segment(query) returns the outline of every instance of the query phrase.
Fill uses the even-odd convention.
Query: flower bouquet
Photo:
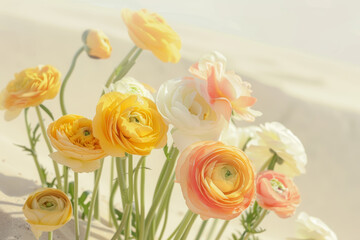
[[[124,8],[121,13],[130,37],[135,45],[116,67],[98,93],[99,98],[95,115],[90,118],[68,113],[64,93],[79,56],[85,52],[89,57],[100,60],[110,58],[112,49],[108,38],[101,30],[93,29],[85,31],[82,36],[83,44],[75,54],[68,71],[62,81],[60,72],[54,66],[42,65],[20,71],[0,94],[0,108],[5,110],[5,120],[13,120],[23,111],[29,144],[18,146],[31,155],[36,166],[42,187],[29,196],[23,206],[24,215],[37,239],[46,231],[49,239],[53,238],[52,232],[66,224],[73,216],[75,229],[74,239],[89,239],[93,219],[99,219],[100,206],[98,193],[101,176],[111,175],[111,193],[108,197],[109,213],[108,225],[113,226],[114,234],[111,239],[176,239],[232,239],[237,240],[258,239],[265,230],[260,223],[271,211],[283,219],[292,216],[300,203],[300,193],[292,178],[304,174],[307,160],[304,148],[299,139],[280,123],[274,122],[240,129],[241,121],[253,121],[262,114],[252,108],[257,100],[252,95],[251,85],[234,72],[227,69],[225,57],[217,51],[203,55],[198,62],[189,67],[189,74],[166,81],[157,90],[126,75],[144,50],[150,50],[160,61],[176,63],[180,60],[181,39],[160,15],[145,10],[133,11]],[[335,240],[337,236],[319,219],[300,213],[298,217],[298,230],[290,240],[320,239]],[[152,199],[145,195],[146,174],[151,174],[146,167],[147,156],[155,149],[163,148],[164,162],[156,183],[152,183],[155,189]],[[176,184],[180,186],[188,210],[169,235],[165,234],[168,227],[172,191]],[[48,182],[47,171],[40,163],[36,148],[41,136],[49,149],[49,158],[41,161],[52,161],[56,178]],[[79,193],[79,174],[94,172],[95,179],[92,192]],[[59,94],[62,116],[55,119],[51,110],[44,105],[45,100],[52,99]],[[28,119],[28,115],[34,108],[39,121],[33,128]],[[85,232],[79,233],[79,218],[84,219],[87,226]],[[114,198],[119,189],[122,204],[115,207]],[[110,174],[103,171],[104,161],[111,161]],[[240,222],[237,229],[226,228],[231,220]],[[45,123],[43,113],[52,118],[52,123]],[[192,228],[196,220],[202,222],[199,229]],[[213,232],[217,224],[221,224],[219,232]],[[151,201],[150,207],[146,210],[145,201]],[[69,171],[73,172],[74,179],[69,178]],[[84,202],[89,195],[90,201]],[[212,227],[207,226],[212,220]]]

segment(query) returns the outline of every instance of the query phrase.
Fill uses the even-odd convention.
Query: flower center
[[[39,205],[41,209],[51,211],[56,209],[57,207],[57,205],[56,200],[49,196],[45,196],[41,198],[40,197],[39,204]]]
[[[83,132],[85,136],[89,136],[90,135],[90,131],[88,130],[86,130]]]
[[[222,192],[227,193],[237,189],[237,188],[239,184],[239,175],[235,168],[233,166],[229,165],[225,165],[219,164],[219,166],[215,166],[212,173],[211,178],[213,182]]]
[[[280,194],[284,194],[288,189],[285,187],[283,183],[282,183],[277,179],[274,178],[270,180],[270,183],[274,191]]]

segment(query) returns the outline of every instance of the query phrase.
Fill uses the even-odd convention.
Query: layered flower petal
[[[33,106],[38,106],[45,100],[54,98],[58,93],[60,86],[60,75],[59,71],[50,65],[40,66],[26,69],[15,75],[15,79],[9,82],[6,88],[0,92],[0,109],[5,110],[5,119],[9,121],[15,118],[20,114],[22,109]]]
[[[227,146],[220,142],[210,141],[203,141],[191,145],[184,150],[179,157],[176,169],[176,181],[180,183],[183,195],[190,210],[195,213],[200,215],[203,220],[210,218],[217,218],[226,220],[230,220],[238,216],[249,206],[253,199],[255,191],[255,180],[253,168],[245,153],[238,148],[231,146]]]
[[[101,97],[96,109],[96,114],[93,121],[93,128],[94,136],[99,139],[101,147],[108,155],[119,157],[123,157],[126,153],[138,155],[149,155],[153,148],[162,148],[167,143],[167,133],[168,127],[160,114],[157,110],[155,103],[148,98],[133,94],[125,94],[117,92],[110,92]]]
[[[144,9],[137,11],[133,11],[129,9],[122,9],[121,14],[124,21],[127,26],[129,35],[137,47],[142,49],[149,50],[159,59],[164,62],[169,62],[176,63],[179,61],[180,57],[181,40],[177,33],[171,28],[161,16],[155,13],[149,12],[148,10]]]
[[[33,233],[38,240],[43,231],[50,232],[55,230],[61,227],[65,224],[71,219],[72,213],[72,207],[71,203],[69,199],[64,192],[56,189],[46,188],[44,189],[40,189],[30,195],[27,199],[23,207],[23,212],[26,218],[26,220],[30,225]]]
[[[77,115],[65,115],[49,125],[47,133],[52,144],[58,151],[50,154],[50,157],[55,161],[61,164],[69,167],[76,172],[89,172],[94,171],[100,167],[100,159],[105,157],[107,155],[101,147],[98,140],[93,136],[92,122],[91,120]]]

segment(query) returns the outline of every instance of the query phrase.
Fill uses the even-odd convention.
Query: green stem
[[[85,47],[83,45],[75,54],[72,60],[72,62],[68,71],[62,83],[59,95],[60,97],[60,105],[62,113],[62,115],[66,115],[67,113],[64,101],[64,94],[66,85],[75,67],[76,62],[80,54],[84,51]]]
[[[137,232],[139,232],[140,220],[140,215],[141,215],[139,203],[138,181],[138,176],[142,163],[145,159],[144,155],[143,157],[141,157],[137,164],[137,165],[134,171],[134,192],[135,206],[135,210],[136,218],[135,216],[136,222]]]
[[[140,196],[140,212],[141,210],[140,218],[139,237],[140,240],[144,239],[145,223],[145,172],[146,162],[145,158],[143,162],[142,161],[141,172],[141,177]]]
[[[200,236],[201,237],[204,230],[208,222],[208,220],[204,220],[202,223],[200,228],[196,236],[195,240],[200,240]]]
[[[172,185],[168,195],[166,197],[166,204],[165,202],[166,207],[165,212],[165,216],[164,220],[163,225],[160,236],[159,235],[159,240],[161,240],[166,228],[168,219],[169,210],[171,195],[172,190],[174,185]]]
[[[198,215],[197,214],[193,214],[193,215],[188,224],[181,238],[181,240],[186,240],[189,233]]]
[[[112,240],[113,240],[117,239],[120,235],[128,220],[128,218],[130,214],[130,205],[126,205],[124,210],[123,217],[119,226],[117,229],[117,230],[111,239]]]
[[[108,79],[105,85],[107,87],[109,87],[112,82],[113,84],[114,79],[120,72],[128,62],[130,57],[133,55],[137,48],[137,46],[134,46],[124,58],[120,63],[114,70]]]
[[[274,170],[274,168],[277,162],[278,158],[277,154],[274,152],[274,154],[269,164],[268,169],[269,170]]]
[[[98,220],[100,219],[99,210],[99,195],[100,189],[97,189],[95,200],[94,209],[94,218]],[[97,179],[96,179],[98,174],[98,170],[94,171],[94,184],[96,184]]]
[[[93,190],[90,204],[88,216],[87,227],[86,229],[85,240],[87,240],[89,236],[91,225],[92,217],[93,209],[94,211],[95,200],[98,195],[97,195],[102,171],[104,162],[104,159],[101,159],[100,162],[100,168],[96,171],[94,187]]]
[[[251,138],[252,137],[248,137],[248,138],[244,144],[242,148],[242,151],[245,151],[249,142],[250,142]]]
[[[136,53],[134,55],[129,61],[121,70],[118,74],[113,81],[114,82],[118,82],[116,81],[120,80],[126,75],[136,62],[137,57],[138,58],[142,51],[142,49],[137,49]]]
[[[113,195],[112,191],[113,192],[113,188],[114,182],[113,184],[114,176],[114,166],[115,158],[113,157],[111,157],[110,174],[110,191],[109,208],[109,226],[112,227],[112,211],[110,207],[111,205],[110,206],[111,196],[113,199],[115,192]],[[115,189],[114,191],[116,191],[116,187]]]
[[[69,167],[65,166],[63,166],[63,170],[64,182],[64,193],[67,194],[68,192],[68,177]]]
[[[188,220],[191,216],[192,212],[189,210],[188,210],[181,221],[177,227],[173,232],[168,238],[167,240],[169,240],[173,238],[178,232],[185,221],[189,221]]]
[[[164,179],[160,185],[159,188],[158,192],[155,197],[153,202],[147,215],[145,222],[145,237],[149,231],[152,221],[155,215],[156,210],[160,203],[164,195],[169,184],[170,178],[171,180],[170,176],[172,175],[173,171],[179,151],[178,149],[175,149],[170,159],[171,159],[169,163],[168,169],[164,175]]]
[[[39,163],[35,147],[35,145],[31,137],[30,128],[28,121],[27,115],[28,109],[25,109],[24,113],[25,119],[26,128],[29,141],[30,145],[32,151],[31,154],[34,160],[40,179],[42,187],[45,187],[46,185],[46,177],[43,172]]]
[[[76,172],[74,172],[74,212],[75,230],[75,239],[78,240],[79,240],[79,229],[78,212],[78,173]]]
[[[35,107],[39,122],[43,137],[45,141],[47,146],[50,153],[54,152],[53,151],[52,147],[47,135],[43,120],[40,110],[39,106],[37,106]],[[58,189],[62,189],[62,185],[60,176],[58,164],[53,159],[52,163],[53,162],[55,172],[57,181],[57,185]]]
[[[211,239],[213,233],[216,228],[216,227],[218,223],[218,219],[214,219],[213,223],[208,234],[207,239]]]
[[[175,174],[172,175],[172,176],[165,194],[162,200],[158,210],[155,218],[153,222],[154,228],[154,229],[158,229],[158,226],[161,220],[167,206],[167,203],[171,196],[174,185]]]
[[[174,240],[179,240],[180,238],[183,234],[186,229],[186,228],[189,223],[189,222],[195,214],[193,213],[189,210],[188,210],[182,222],[181,223],[180,227],[177,232],[175,236]]]
[[[51,231],[52,232],[48,232],[48,240],[52,240],[53,238],[53,232]]]
[[[254,224],[252,228],[255,229],[258,227],[265,217],[268,212],[268,210],[263,209],[263,211],[260,216]],[[249,232],[247,232],[243,239],[243,240],[247,240],[250,237],[251,233]]]
[[[111,191],[109,202],[109,210],[112,221],[116,229],[118,227],[117,220],[115,215],[114,206],[114,198],[118,185],[118,181],[116,181],[113,185]]]
[[[221,237],[229,223],[229,221],[225,221],[220,230],[215,239],[218,240],[220,240]]]
[[[131,216],[132,210],[133,204],[132,206],[133,200],[133,178],[133,156],[130,154],[128,154],[128,180],[129,184],[128,189],[128,199],[127,204],[130,205],[130,211],[127,224],[126,223],[125,230],[125,240],[127,240],[130,238],[131,228]]]

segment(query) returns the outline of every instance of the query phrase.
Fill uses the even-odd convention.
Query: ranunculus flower
[[[256,198],[258,203],[262,208],[273,211],[280,217],[285,218],[289,217],[293,215],[297,207],[300,203],[300,195],[298,189],[294,183],[291,178],[288,177],[283,174],[270,170],[261,172],[257,177],[256,184]]]
[[[137,11],[133,11],[129,9],[122,9],[121,14],[124,21],[127,26],[129,35],[132,40],[136,46],[142,49],[149,50],[159,59],[164,62],[169,62],[176,63],[179,61],[180,57],[181,40],[177,33],[170,27],[162,17],[155,13],[149,12],[148,10],[144,9]]]
[[[237,127],[231,122],[230,121],[229,127],[223,130],[221,134],[220,139],[223,143],[237,147],[241,149],[243,149],[248,142],[253,138],[255,133],[258,129],[259,128],[254,126],[243,128]]]
[[[302,212],[298,215],[297,222],[297,238],[292,238],[290,239],[297,240],[305,240],[309,239],[314,240],[336,240],[338,239],[335,233],[322,221],[318,218],[317,218],[310,216],[304,212]]]
[[[178,160],[176,171],[176,180],[181,186],[182,192],[187,204],[188,208],[193,212],[200,215],[203,220],[210,218],[214,218],[230,220],[238,216],[249,206],[253,199],[255,191],[255,178],[252,166],[245,153],[238,148],[226,145],[220,142],[208,141],[203,141],[191,145],[182,152]]]
[[[231,110],[225,102],[220,100],[210,104],[203,98],[198,90],[202,88],[201,86],[197,86],[197,84],[202,84],[202,81],[196,81],[196,79],[187,79],[175,79],[169,80],[162,84],[159,88],[156,101],[159,111],[167,121],[173,125],[172,134],[174,140],[175,146],[181,150],[192,143],[207,140],[218,140],[222,130],[227,126],[228,122],[227,120],[230,116]]]
[[[92,124],[92,120],[76,115],[65,115],[49,125],[47,131],[47,133],[52,144],[58,151],[50,154],[50,157],[55,161],[61,164],[69,167],[75,172],[91,172],[97,170],[100,166],[100,159],[105,157],[106,154],[101,147],[98,140],[93,135]]]
[[[96,114],[93,121],[93,132],[95,137],[99,139],[102,149],[111,156],[122,157],[127,153],[138,155],[148,155],[155,148],[161,148],[167,143],[167,133],[168,127],[160,114],[157,110],[155,103],[148,98],[133,94],[124,94],[117,92],[110,92],[101,97],[96,109]]]
[[[288,176],[291,177],[297,176],[305,173],[305,166],[307,162],[307,159],[304,147],[298,138],[288,129],[278,122],[272,122],[270,123],[266,123],[260,127],[256,133],[254,138],[250,141],[246,150],[246,153],[253,162],[256,168],[260,169],[264,164],[268,163],[269,159],[273,156],[273,151],[283,160],[276,164],[274,170],[278,172],[283,173]]]
[[[83,34],[82,39],[85,45],[85,49],[89,57],[99,59],[105,59],[110,57],[112,50],[108,37],[100,30],[96,29],[89,29],[91,30],[86,30]]]
[[[71,219],[72,213],[72,207],[71,203],[69,199],[65,193],[59,190],[50,188],[44,188],[38,190],[30,195],[27,199],[23,207],[23,212],[26,218],[26,220],[30,225],[33,233],[38,240],[42,233],[43,232],[50,232],[55,230],[61,227],[65,224]]]
[[[156,91],[150,86],[142,83],[131,77],[125,77],[115,83],[111,84],[109,88],[105,88],[105,93],[114,92],[119,92],[125,94],[127,93],[132,94],[136,94],[141,96],[146,97],[154,101],[154,99],[152,93]]]
[[[59,71],[52,66],[48,65],[44,66],[39,65],[38,67],[25,69],[19,73],[15,74],[15,79],[9,82],[6,88],[0,92],[0,109],[5,109],[5,119],[9,121],[15,118],[20,114],[22,109],[29,107],[40,105],[44,100],[54,98],[57,94],[61,84]]]
[[[236,72],[226,70],[226,58],[221,53],[214,51],[214,52],[204,55],[199,62],[190,67],[189,71],[198,78],[206,80],[207,86],[207,94],[206,98],[210,101],[214,101],[220,98],[227,99],[229,104],[233,110],[233,117],[236,119],[242,119],[248,121],[254,121],[255,117],[263,115],[259,112],[251,109],[250,107],[254,105],[257,99],[251,96],[252,91],[251,86],[248,82],[242,81],[241,77],[234,73]]]

